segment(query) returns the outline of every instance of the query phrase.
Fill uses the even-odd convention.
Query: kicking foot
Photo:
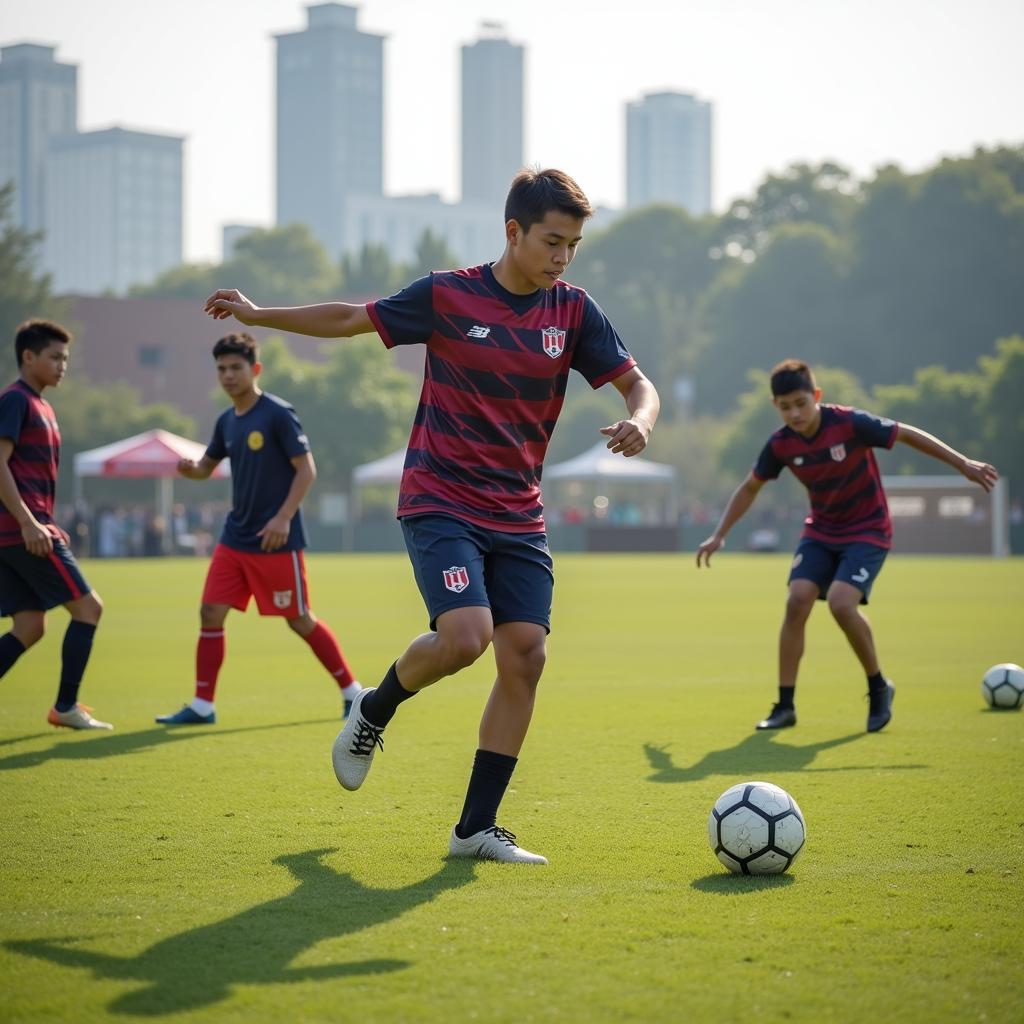
[[[492,826],[466,838],[460,838],[453,827],[449,847],[449,855],[453,857],[466,857],[512,863],[522,863],[543,865],[548,863],[546,858],[523,849],[515,843],[516,836],[499,826]]]
[[[354,698],[344,726],[333,744],[332,758],[335,774],[342,787],[352,792],[360,788],[367,775],[377,748],[383,750],[382,729],[372,725],[362,714],[360,710],[363,699],[376,688],[361,690]]]
[[[216,714],[213,710],[207,715],[202,715],[186,704],[177,712],[156,717],[155,721],[160,724],[169,725],[211,725],[216,723]]]
[[[879,731],[885,727],[891,719],[892,715],[891,707],[894,699],[895,689],[894,685],[887,680],[884,688],[874,692],[869,692],[869,712],[867,720],[867,729],[868,733]]]
[[[756,724],[756,730],[769,730],[795,726],[797,722],[795,707],[782,705],[777,703],[772,708],[768,716]]]
[[[92,708],[77,702],[71,709],[62,712],[53,707],[49,711],[47,717],[48,723],[55,727],[65,727],[80,730],[96,729],[113,730],[112,724],[100,721],[92,717]]]

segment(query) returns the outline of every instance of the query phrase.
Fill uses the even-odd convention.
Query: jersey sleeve
[[[399,345],[426,343],[434,331],[433,288],[431,274],[415,281],[391,297],[377,300],[367,304],[367,312],[383,342],[389,348]]]
[[[852,423],[855,436],[869,446],[891,449],[895,442],[898,430],[898,425],[894,420],[883,417],[858,409],[853,412]]]
[[[308,440],[297,414],[293,408],[286,406],[280,406],[275,417],[275,431],[282,449],[290,460],[311,452]]]
[[[17,444],[24,424],[28,407],[28,398],[18,390],[10,390],[0,396],[0,438],[6,438]]]
[[[218,417],[214,429],[213,434],[207,448],[205,455],[211,459],[218,461],[223,460],[228,454],[225,442],[222,425],[222,418]]]
[[[573,355],[571,365],[584,376],[595,390],[637,365],[630,354],[613,326],[596,302],[587,295],[579,329],[580,333]]]
[[[786,465],[776,454],[771,440],[769,440],[762,449],[755,463],[752,471],[755,478],[761,481],[765,481],[777,479]]]

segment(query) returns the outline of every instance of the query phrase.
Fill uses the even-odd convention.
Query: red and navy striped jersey
[[[892,448],[897,436],[898,423],[850,407],[822,404],[820,426],[813,437],[806,438],[787,426],[775,432],[762,450],[753,470],[755,478],[764,481],[777,478],[787,466],[808,490],[811,507],[801,536],[830,543],[868,542],[885,548],[891,547],[892,525],[877,463],[871,449],[875,447]]]
[[[527,295],[511,294],[497,282],[489,264],[468,269],[434,273],[418,280],[394,296],[367,305],[369,315],[385,345],[426,344],[424,382],[407,452],[398,505],[398,518],[427,512],[444,513],[501,532],[541,532],[544,528],[540,483],[544,456],[563,403],[570,368],[581,372],[595,390],[637,365],[604,314],[584,290],[561,282]]]
[[[54,538],[63,539],[63,534],[53,521],[54,504],[61,440],[55,415],[51,405],[20,378],[0,393],[0,437],[13,441],[14,447],[8,465],[22,499],[37,521],[47,528]],[[15,517],[0,502],[0,547],[23,544],[21,529]]]

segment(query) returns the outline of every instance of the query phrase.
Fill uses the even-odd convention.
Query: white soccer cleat
[[[96,729],[113,730],[112,724],[100,721],[92,717],[92,708],[77,702],[69,711],[60,712],[53,706],[47,714],[47,722],[55,727],[65,727],[80,730]]]
[[[449,854],[453,857],[467,857],[511,863],[520,863],[544,865],[548,863],[546,858],[523,849],[515,843],[516,836],[499,826],[492,826],[464,839],[459,837],[453,827],[449,847]]]
[[[336,738],[332,752],[333,767],[338,781],[346,790],[355,791],[361,786],[367,775],[377,748],[383,750],[382,729],[372,725],[360,712],[362,702],[375,688],[361,690],[355,697],[344,726]]]

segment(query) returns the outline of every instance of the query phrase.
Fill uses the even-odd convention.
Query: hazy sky
[[[676,88],[714,103],[714,207],[722,210],[736,196],[750,193],[765,173],[799,160],[837,159],[863,176],[885,162],[916,171],[946,154],[968,154],[976,144],[1024,143],[1024,0],[548,0],[367,0],[359,5],[359,27],[385,35],[385,189],[390,192],[437,191],[454,200],[459,186],[459,46],[476,38],[481,20],[501,21],[511,39],[527,46],[526,161],[565,167],[597,203],[624,204],[624,103],[649,91]],[[273,223],[274,33],[305,27],[304,3],[289,0],[0,0],[0,41],[56,43],[58,59],[79,64],[79,126],[86,130],[114,124],[186,135],[186,257],[219,258],[221,223]]]

